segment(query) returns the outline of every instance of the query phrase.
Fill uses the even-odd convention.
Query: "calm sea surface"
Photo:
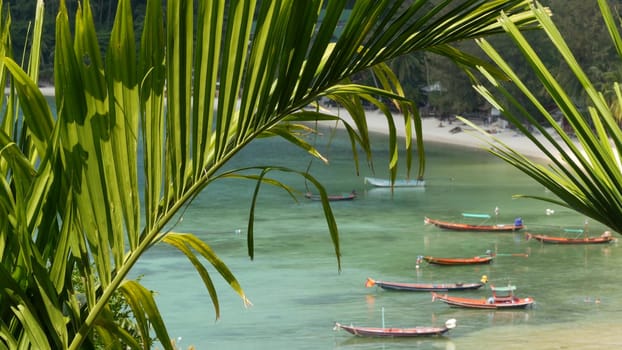
[[[340,272],[320,204],[305,199],[306,184],[303,178],[289,173],[270,173],[300,192],[296,202],[282,190],[263,185],[260,191],[255,224],[255,260],[248,258],[246,232],[250,201],[255,184],[249,181],[224,180],[211,185],[189,207],[173,231],[193,233],[211,245],[234,273],[254,305],[248,309],[216,272],[211,269],[221,302],[221,317],[218,321],[207,292],[193,267],[181,253],[165,245],[152,249],[135,268],[134,275],[142,275],[142,283],[158,292],[156,297],[172,336],[184,350],[193,344],[198,349],[472,349],[484,347],[490,349],[606,349],[622,347],[622,338],[617,329],[622,320],[622,253],[618,244],[587,246],[553,246],[525,240],[524,233],[465,233],[444,231],[424,223],[424,216],[458,221],[463,212],[493,214],[495,206],[499,208],[498,223],[512,222],[516,216],[522,217],[529,231],[563,235],[562,227],[583,228],[585,218],[573,212],[539,201],[511,198],[515,193],[550,196],[542,187],[484,151],[427,143],[427,186],[424,190],[396,189],[394,193],[364,185],[363,177],[372,174],[363,157],[357,176],[348,143],[342,138],[322,148],[331,161],[328,166],[314,160],[310,169],[331,194],[358,191],[358,199],[346,202],[332,202],[332,208],[339,226],[342,256]],[[537,301],[531,310],[501,311],[453,309],[439,301],[433,302],[429,293],[392,292],[364,286],[367,277],[388,281],[411,282],[477,282],[484,274],[496,285],[516,284],[518,296],[531,296]],[[333,329],[334,322],[364,326],[383,326],[383,308],[386,327],[439,326],[454,317],[459,325],[441,338],[389,339],[361,339]],[[281,140],[265,140],[256,143],[233,160],[232,166],[277,164],[303,171],[309,166],[309,157]],[[489,249],[502,254],[528,254],[528,257],[498,256],[492,265],[441,267],[423,264],[416,269],[416,256],[468,257],[482,254]],[[386,139],[377,135],[374,144],[374,165],[377,177],[385,177],[387,165]],[[486,298],[491,291],[485,287],[478,291],[462,292],[458,295]],[[587,227],[596,236],[606,229],[591,221]],[[328,133],[317,139],[318,146],[328,142]],[[556,211],[553,215],[545,215],[548,208]]]

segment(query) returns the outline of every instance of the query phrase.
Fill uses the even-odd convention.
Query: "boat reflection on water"
[[[363,193],[364,197],[375,198],[383,198],[408,197],[415,195],[418,193],[425,193],[426,190],[425,187],[396,187],[392,188],[388,187],[375,187],[373,188],[365,189]]]
[[[456,347],[453,341],[447,336],[434,337],[398,338],[384,338],[362,337],[348,337],[344,340],[340,342],[340,336],[336,335],[335,349],[343,347],[347,348],[376,349],[416,349],[423,348],[428,349],[451,350],[455,350]]]
[[[425,188],[425,180],[421,179],[396,179],[392,181],[388,178],[382,178],[364,177],[364,183],[379,188]]]
[[[531,311],[509,310],[497,310],[492,312],[489,312],[487,316],[490,323],[493,324],[511,324],[526,323],[530,321],[531,315]]]
[[[451,309],[452,313],[446,313],[438,314],[434,317],[441,318],[450,317],[462,320],[465,322],[461,322],[461,330],[463,331],[470,328],[479,328],[484,325],[491,326],[513,326],[521,324],[529,324],[536,321],[536,308],[529,309],[516,309],[494,310],[485,311],[473,309]]]

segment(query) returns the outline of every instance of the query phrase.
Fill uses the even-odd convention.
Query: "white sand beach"
[[[55,94],[55,87],[53,86],[42,86],[44,87],[40,87],[39,89],[45,97],[46,96],[54,96]]]
[[[423,139],[426,142],[436,142],[461,146],[465,147],[485,149],[489,147],[482,134],[474,129],[457,120],[453,121],[451,124],[446,121],[441,122],[439,119],[430,117],[422,119]],[[493,123],[485,127],[486,130],[494,130],[494,136],[517,151],[531,159],[538,160],[542,160],[547,159],[543,152],[538,148],[525,136],[512,129],[503,127],[498,123]],[[369,130],[373,132],[382,133],[388,133],[388,129],[386,117],[378,112],[372,111],[367,113],[367,121]],[[396,125],[398,136],[405,136],[404,125],[401,115],[395,115],[394,118]],[[342,110],[340,111],[335,108],[327,110],[332,114],[338,115],[346,121],[351,122],[349,115]],[[539,139],[546,144],[543,137]],[[457,127],[461,130],[456,132]]]

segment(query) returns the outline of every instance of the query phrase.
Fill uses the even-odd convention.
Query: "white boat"
[[[394,183],[393,182],[393,187],[425,187],[425,180],[407,179],[396,179]],[[366,177],[364,179],[365,182],[377,187],[391,187],[391,179],[385,179]]]

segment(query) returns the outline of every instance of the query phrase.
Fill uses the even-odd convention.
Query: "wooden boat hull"
[[[329,201],[343,201],[352,200],[356,198],[356,194],[357,193],[353,192],[349,194],[339,195],[328,195],[327,197]],[[321,201],[321,196],[316,194],[313,194],[308,192],[304,194],[307,199],[308,199],[316,201]]]
[[[365,177],[364,182],[376,187],[425,187],[425,180],[404,180],[406,179],[400,180],[395,180],[392,185],[391,180],[387,179],[374,178],[370,177]]]
[[[491,263],[494,257],[486,255],[487,256],[477,256],[470,258],[445,258],[439,257],[425,256],[421,258],[431,264],[450,266],[457,265],[468,265],[487,264]]]
[[[477,309],[524,309],[530,307],[535,303],[534,299],[529,297],[525,298],[512,297],[502,298],[477,299],[451,296],[438,294],[434,292],[432,294],[434,300],[439,300],[447,304],[452,307],[470,308]]]
[[[544,243],[555,244],[563,244],[567,245],[580,244],[603,244],[610,243],[617,240],[611,236],[588,237],[582,238],[570,238],[551,236],[526,233],[527,240],[534,239]]]
[[[423,327],[401,328],[364,327],[347,326],[336,322],[335,327],[342,329],[356,336],[367,337],[411,337],[434,336],[439,336],[444,334],[449,331],[450,328],[446,327]]]
[[[485,283],[441,283],[437,284],[429,283],[407,283],[393,282],[379,281],[368,278],[366,285],[368,287],[376,285],[386,290],[404,291],[423,292],[439,292],[458,291],[473,290],[481,288]]]
[[[456,223],[443,221],[429,218],[425,216],[424,221],[427,224],[432,224],[440,228],[448,230],[459,231],[468,231],[491,232],[509,232],[518,231],[524,228],[524,225],[506,224],[484,225],[478,225],[462,223]]]

